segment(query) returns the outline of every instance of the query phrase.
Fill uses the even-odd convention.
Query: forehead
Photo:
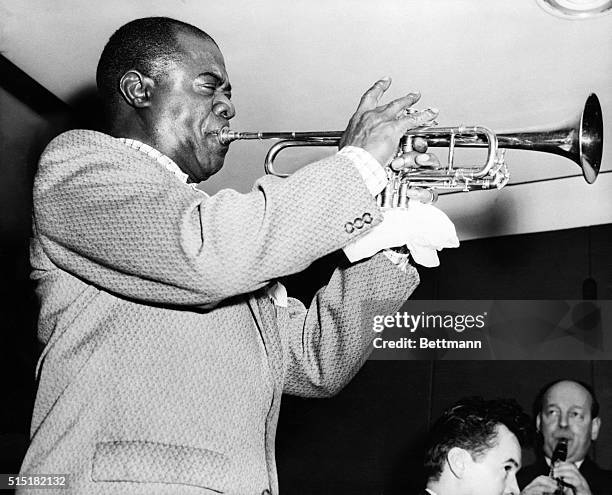
[[[561,382],[554,385],[545,393],[543,404],[544,406],[555,405],[571,407],[572,406],[580,406],[589,409],[591,405],[591,397],[589,392],[579,384],[572,382]]]
[[[215,43],[198,34],[179,30],[176,34],[176,38],[181,50],[185,63],[196,68],[200,67],[200,71],[213,69],[218,72],[225,73],[225,65],[223,57],[219,49]]]
[[[510,460],[513,460],[520,465],[521,461],[521,450],[520,445],[515,435],[504,425],[500,424],[497,429],[497,433],[494,446],[487,450],[484,456],[484,462],[504,463]]]

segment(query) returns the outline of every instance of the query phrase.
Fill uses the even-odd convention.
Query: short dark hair
[[[481,397],[469,397],[459,401],[445,411],[435,423],[430,431],[425,454],[424,469],[427,480],[438,480],[443,470],[448,453],[452,448],[457,447],[467,450],[475,460],[495,445],[499,425],[504,425],[515,435],[521,446],[527,445],[531,437],[529,417],[514,399],[502,399],[486,400]]]
[[[591,400],[591,417],[595,418],[599,416],[600,405],[594,391],[592,386],[582,381],[570,379],[560,379],[549,383],[541,389],[535,399],[533,409],[534,417],[541,414],[544,403],[544,399],[548,391],[554,386],[562,382],[573,382],[583,387],[590,394]]]
[[[201,36],[216,44],[212,37],[198,28],[187,23],[166,17],[149,17],[134,20],[120,27],[109,39],[103,50],[97,66],[96,80],[99,93],[106,106],[113,104],[118,95],[119,81],[126,72],[133,69],[155,79],[166,75],[171,64],[180,60],[182,53],[176,35],[179,31]]]

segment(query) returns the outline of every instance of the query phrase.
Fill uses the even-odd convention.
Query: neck
[[[110,135],[114,137],[120,137],[134,139],[149,145],[157,149],[153,138],[151,134],[143,124],[145,124],[138,118],[125,119],[118,118],[111,122],[108,129]]]
[[[143,113],[133,112],[125,112],[122,114],[117,114],[110,124],[108,131],[111,136],[119,138],[127,138],[136,140],[148,145],[172,159],[182,171],[189,176],[188,182],[200,182],[193,178],[198,176],[192,173],[195,169],[197,173],[197,164],[189,163],[185,162],[177,153],[175,143],[168,139],[168,134],[161,129],[156,128],[154,124],[146,120],[147,115]]]
[[[437,495],[461,495],[462,492],[457,484],[456,480],[450,480],[442,475],[439,480],[433,481],[428,482],[426,487]]]

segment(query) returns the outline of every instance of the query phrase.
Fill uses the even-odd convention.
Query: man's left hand
[[[574,489],[564,488],[564,494],[571,495],[592,495],[590,488],[586,480],[582,475],[575,464],[571,462],[559,462],[554,466],[553,477],[562,479],[563,482],[571,485]]]

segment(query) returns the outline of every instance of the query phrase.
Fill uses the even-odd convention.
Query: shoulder
[[[124,162],[132,157],[138,159],[138,151],[130,148],[117,139],[109,135],[95,131],[78,129],[65,132],[57,136],[47,145],[40,158],[39,168],[43,169],[50,167],[66,166],[70,164],[76,166],[93,162],[115,161]]]
[[[78,129],[68,131],[61,134],[54,138],[47,146],[43,153],[42,158],[57,157],[64,155],[69,156],[84,150],[104,150],[120,152],[128,150],[126,146],[114,137],[100,132],[90,130]]]
[[[521,489],[528,485],[532,480],[541,475],[548,475],[548,467],[544,461],[537,461],[530,465],[522,467],[517,474],[517,478],[519,485]]]
[[[587,482],[591,485],[591,489],[594,494],[598,494],[604,489],[605,489],[612,493],[612,471],[602,468],[589,458],[587,456],[580,468],[581,472],[587,480]]]
[[[66,180],[87,184],[102,182],[124,182],[149,183],[162,182],[173,179],[173,174],[157,163],[154,159],[135,149],[130,148],[119,140],[109,135],[99,132],[88,130],[72,130],[59,135],[50,142],[41,156],[38,169],[35,185],[42,183],[53,183]]]
[[[41,205],[56,204],[60,199],[72,202],[87,201],[112,201],[117,198],[133,198],[144,196],[162,202],[163,198],[167,198],[174,202],[199,202],[206,196],[177,179],[175,175],[154,159],[138,150],[129,147],[114,137],[94,131],[82,130],[74,130],[62,134],[51,141],[41,156],[33,187],[34,210],[38,213]]]

